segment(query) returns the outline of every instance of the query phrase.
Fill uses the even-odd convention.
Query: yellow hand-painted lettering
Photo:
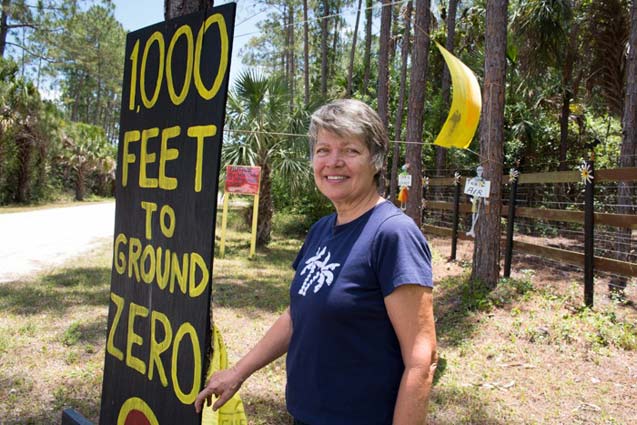
[[[142,57],[140,76],[140,89],[142,101],[144,105],[147,109],[151,109],[155,105],[160,93],[164,72],[165,50],[165,46],[162,32],[156,31],[151,36],[146,43]],[[158,48],[159,66],[158,64],[156,83],[152,98],[149,99],[146,90],[146,86],[145,82],[147,61],[150,49],[156,41]]]
[[[212,100],[220,90],[228,67],[229,40],[225,18],[221,13],[210,15],[198,30],[196,42],[190,25],[182,25],[173,34],[166,52],[164,36],[159,30],[155,32],[145,41],[141,61],[139,60],[140,44],[141,40],[136,40],[129,58],[131,70],[130,74],[129,111],[138,110],[136,103],[136,94],[139,89],[143,106],[150,110],[155,106],[161,93],[164,73],[167,81],[166,87],[171,101],[175,106],[181,105],[189,94],[193,77],[195,86],[200,97],[205,100]],[[205,35],[213,24],[217,25],[219,33],[218,45],[211,47],[220,51],[217,70],[212,76],[212,85],[208,89],[201,74],[201,67]],[[178,94],[175,88],[173,72],[173,56],[178,41],[183,35],[185,39],[186,59],[183,84]],[[156,82],[150,98],[147,92],[146,81],[146,71],[151,49],[156,43],[157,55],[152,56],[158,58],[156,78],[151,78]]]
[[[177,369],[180,344],[184,336],[189,335],[194,353],[201,353],[198,337],[195,329],[190,323],[184,322],[179,328],[174,338],[171,365],[171,374],[174,390],[176,395],[183,404],[192,404],[197,396],[201,382],[201,373],[202,369],[201,358],[195,355],[192,366],[193,374],[193,382],[189,393],[184,393],[178,381]]]
[[[202,126],[195,126],[188,128],[188,137],[196,138],[197,144],[197,152],[195,166],[195,177],[194,188],[195,192],[200,192],[202,188],[202,171],[203,149],[203,143],[205,138],[215,136],[217,132],[217,126],[213,125],[204,125]]]
[[[133,164],[136,160],[136,156],[129,152],[129,147],[130,143],[139,141],[141,137],[140,131],[136,130],[133,130],[125,132],[124,137],[123,149],[122,172],[122,186],[126,187],[128,180],[128,164]]]
[[[168,384],[167,379],[163,364],[159,356],[169,348],[172,340],[172,328],[168,317],[164,314],[154,310],[151,314],[151,340],[149,361],[148,378],[149,380],[153,380],[154,370],[156,366],[161,383],[165,388]],[[157,341],[157,323],[160,322],[163,328],[164,339],[161,341]]]
[[[203,24],[198,34],[195,52],[195,60],[194,69],[195,85],[200,96],[206,100],[210,100],[215,97],[221,86],[226,71],[228,58],[228,52],[229,46],[227,29],[223,15],[217,13],[209,16]],[[219,67],[213,83],[210,89],[206,88],[201,76],[201,64],[202,50],[204,34],[213,23],[217,24],[219,29],[221,50]]]
[[[146,239],[151,240],[152,238],[152,215],[158,208],[156,203],[143,201],[141,203],[142,210],[143,208],[146,212],[145,217],[145,235]]]
[[[156,284],[162,290],[168,289],[168,293],[175,294],[175,288],[179,292],[192,298],[198,297],[205,293],[210,281],[210,267],[199,253],[193,252],[181,254],[149,244],[143,245],[139,238],[132,237],[128,238],[121,233],[116,236],[115,251],[114,255],[117,260],[115,270],[119,275],[126,275],[138,283]]]
[[[122,351],[115,347],[114,342],[115,333],[118,324],[121,317],[124,306],[124,299],[121,297],[111,292],[110,297],[116,307],[114,318],[109,332],[107,344],[107,352],[113,356],[121,361],[123,360],[124,356]]]
[[[149,310],[145,307],[131,302],[129,307],[128,324],[128,329],[126,349],[126,365],[136,370],[141,374],[145,374],[146,370],[146,364],[141,360],[133,355],[132,350],[134,345],[142,345],[144,342],[142,337],[135,333],[134,326],[136,317],[140,317],[144,318],[148,316]]]
[[[158,187],[158,178],[151,178],[147,177],[147,165],[156,161],[156,153],[149,153],[147,149],[148,139],[156,137],[159,135],[159,128],[155,127],[155,128],[146,129],[142,131],[141,136],[140,159],[139,184],[140,188],[154,188]]]
[[[169,95],[172,102],[175,106],[179,106],[185,99],[190,89],[190,85],[192,77],[193,63],[193,36],[192,29],[187,25],[181,25],[174,34],[169,45],[167,56],[166,71],[167,83]],[[187,50],[186,59],[186,68],[182,90],[178,95],[176,92],[174,86],[172,71],[172,57],[174,48],[177,41],[183,34],[186,39],[186,46]]]
[[[113,341],[119,325],[121,316],[126,306],[123,298],[111,292],[111,297],[116,307],[115,317],[111,325],[107,347],[107,352],[118,360],[124,362],[126,366],[147,377],[151,382],[157,375],[163,387],[171,386],[174,393],[181,402],[187,405],[193,402],[200,388],[202,373],[202,356],[201,345],[196,330],[190,322],[183,322],[177,327],[172,324],[169,317],[160,311],[152,310],[132,302],[128,306],[128,328],[126,332],[126,356],[120,350],[115,347]],[[182,385],[178,377],[184,378],[184,374],[179,374],[180,364],[180,355],[184,355],[188,358],[187,362],[182,361],[181,365],[192,374],[192,381],[188,381],[188,386]],[[135,325],[140,325],[142,321],[150,321],[150,335],[147,341],[135,332]],[[148,351],[140,350],[148,353],[147,359],[136,358],[133,352],[136,347],[144,347],[149,344]],[[170,359],[166,358],[162,359],[163,354],[171,351]],[[188,353],[183,349],[188,346],[192,351]],[[190,343],[183,344],[187,337]],[[189,388],[186,392],[183,387]],[[178,330],[173,333],[174,328]]]
[[[159,170],[159,188],[167,190],[173,190],[177,188],[178,183],[176,178],[166,176],[166,162],[179,158],[179,149],[168,148],[168,139],[174,138],[180,135],[181,130],[179,126],[174,126],[165,129],[162,131]]]

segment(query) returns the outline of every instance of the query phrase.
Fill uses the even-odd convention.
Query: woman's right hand
[[[205,400],[208,407],[212,402],[212,395],[219,397],[211,408],[215,411],[226,403],[239,389],[245,379],[240,375],[235,366],[231,368],[214,373],[208,381],[207,385],[198,395],[195,401],[195,408],[197,413],[201,412]]]

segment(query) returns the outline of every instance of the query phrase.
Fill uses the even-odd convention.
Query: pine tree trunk
[[[268,163],[260,164],[261,168],[261,177],[259,201],[258,221],[257,230],[257,247],[264,247],[270,242],[271,234],[273,210],[273,206],[271,192],[271,181],[270,177],[271,171]]]
[[[391,35],[391,30],[392,8],[391,4],[392,0],[382,0],[381,25],[379,40],[379,58],[378,81],[377,93],[378,111],[381,121],[387,130],[389,119],[388,115],[389,101],[389,54]],[[379,192],[384,195],[386,186],[385,179],[381,179],[379,186]],[[382,176],[387,168],[386,158],[383,167]]]
[[[446,18],[447,36],[445,44],[446,50],[453,54],[455,49],[455,31],[457,8],[458,0],[449,0],[449,6]],[[443,72],[441,94],[443,105],[441,112],[441,126],[444,124],[450,104],[450,98],[451,78],[448,68],[444,65]],[[435,146],[436,158],[436,176],[443,176],[445,173],[447,158],[447,149],[440,146]]]
[[[372,27],[372,0],[366,0],[366,9],[365,13],[366,17],[366,27],[365,46],[363,62],[364,71],[363,84],[362,95],[365,96],[368,94],[369,80],[370,76],[371,58]]]
[[[309,67],[309,39],[308,16],[308,5],[307,0],[303,0],[304,28],[304,103],[306,107],[309,105],[310,99]]]
[[[398,165],[400,161],[400,144],[396,142],[402,140],[402,130],[404,107],[404,103],[406,88],[407,65],[410,47],[411,29],[411,17],[413,10],[413,0],[407,3],[405,14],[405,26],[401,49],[401,65],[400,84],[398,101],[398,105],[396,111],[396,119],[394,129],[395,131],[393,147],[392,161],[390,183],[390,200],[395,203],[397,202],[397,183]]]
[[[29,201],[29,193],[31,178],[31,166],[33,151],[33,144],[31,139],[29,136],[19,135],[16,137],[18,164],[18,175],[15,202],[22,203]]]
[[[336,60],[338,48],[338,44],[340,39],[339,35],[340,19],[337,18],[340,13],[341,7],[341,0],[336,0],[335,10],[331,11],[331,15],[336,15],[332,19],[334,23],[333,37],[332,39],[331,56],[328,60],[329,66],[329,75],[331,76],[336,74],[336,66],[337,62]]]
[[[323,0],[323,11],[320,28],[321,28],[321,95],[324,100],[327,96],[327,89],[328,67],[328,23],[327,17],[329,14],[329,0]]]
[[[574,92],[573,75],[576,58],[577,46],[577,41],[579,30],[578,24],[573,24],[570,35],[569,43],[569,47],[566,52],[566,56],[562,71],[562,91],[563,95],[562,102],[562,107],[560,121],[560,139],[559,170],[564,171],[568,170],[567,156],[568,152],[568,129],[570,114],[570,109],[571,101],[574,97]]]
[[[631,7],[631,26],[626,67],[626,86],[624,100],[624,108],[622,122],[622,142],[618,167],[637,167],[637,45],[637,1],[633,1]],[[630,182],[618,182],[618,202],[619,206],[617,210],[618,214],[629,214],[633,213],[631,206],[636,204],[633,199],[634,191]],[[628,261],[632,247],[631,229],[621,229],[617,237],[616,251],[619,252],[618,260]],[[611,293],[622,293],[627,283],[627,279],[623,277],[614,277],[610,284]]]
[[[285,83],[289,91],[289,79],[290,75],[289,58],[290,60],[289,51],[289,43],[290,39],[289,28],[289,24],[288,3],[286,2],[283,7],[283,23],[282,27],[285,35],[284,40],[284,44],[282,49],[280,49],[281,60],[282,74],[284,78]]]
[[[391,0],[382,0],[381,23],[379,39],[378,85],[377,89],[378,109],[378,113],[385,128],[388,128],[388,106],[389,100],[388,96],[389,88],[389,53],[391,34],[391,23],[392,13]]]
[[[164,17],[166,21],[177,17],[204,10],[208,7],[212,7],[214,2],[211,0],[164,0]]]
[[[499,278],[500,241],[501,229],[500,221],[501,207],[501,183],[503,170],[504,120],[506,65],[507,19],[508,0],[487,0],[485,51],[485,66],[483,96],[483,105],[480,130],[480,154],[484,172],[484,178],[491,181],[491,192],[487,202],[482,203],[475,231],[476,235],[474,243],[473,263],[471,279],[480,281],[491,288],[496,286]]]
[[[424,107],[426,88],[426,79],[428,67],[430,8],[430,0],[416,0],[415,34],[412,58],[411,83],[408,104],[407,130],[406,135],[407,140],[406,157],[406,162],[410,164],[410,173],[412,177],[412,185],[409,191],[406,212],[420,228],[421,220],[421,183],[422,139],[424,120]]]
[[[78,201],[83,201],[85,197],[86,189],[86,173],[84,169],[84,165],[80,164],[76,173],[75,180],[75,190],[76,194],[75,199]]]
[[[294,2],[290,2],[288,6],[289,19],[288,34],[289,43],[288,48],[289,56],[288,60],[289,66],[289,71],[290,107],[290,111],[293,111],[294,106],[295,86],[296,71],[295,56],[295,43],[294,10]]]
[[[347,97],[351,96],[353,92],[352,82],[353,76],[353,71],[357,41],[361,10],[362,4],[362,0],[358,0],[357,12],[351,50],[348,70],[347,87]]]
[[[6,46],[6,41],[8,34],[8,16],[10,4],[10,0],[2,0],[2,9],[0,17],[0,57],[4,57],[4,53]]]

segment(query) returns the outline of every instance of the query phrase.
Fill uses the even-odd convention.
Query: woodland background
[[[352,97],[364,100],[377,109],[388,128],[392,144],[383,191],[395,200],[397,168],[409,161],[413,177],[471,175],[479,163],[485,166],[485,176],[499,189],[502,175],[519,160],[521,172],[572,170],[589,154],[591,142],[598,140],[596,168],[635,167],[637,75],[634,47],[637,39],[637,6],[627,0],[476,0],[472,1],[266,0],[267,14],[241,53],[245,69],[231,85],[223,153],[223,163],[260,165],[263,170],[258,240],[260,247],[269,243],[274,210],[300,214],[308,225],[331,208],[328,202],[318,194],[311,183],[305,135],[309,114],[329,98]],[[72,190],[76,199],[113,195],[125,32],[114,16],[111,0],[2,0],[0,31],[0,204],[47,202]],[[433,41],[447,47],[476,73],[484,93],[481,126],[469,150],[445,150],[432,144],[447,115],[451,90],[449,74]],[[621,213],[634,212],[634,187],[626,185],[608,195]],[[500,211],[494,211],[478,229],[478,241],[489,241],[489,235],[500,231]],[[406,212],[419,223],[422,209],[419,197],[411,196]],[[494,282],[494,259],[486,269],[475,271],[487,281]],[[496,247],[481,246],[491,259],[499,257]],[[344,18],[355,10],[355,20]]]

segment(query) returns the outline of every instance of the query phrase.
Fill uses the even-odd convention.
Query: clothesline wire
[[[277,132],[257,130],[249,130],[225,128],[224,131],[242,134],[249,134],[272,135],[277,136],[300,137],[308,137],[308,135],[303,133]],[[410,144],[425,146],[435,145],[433,142],[411,142],[403,140],[389,140],[389,143]],[[466,155],[467,152],[479,158],[482,158],[480,154],[468,148],[454,152]],[[473,168],[465,167],[467,168],[448,168],[441,171],[473,171]],[[541,164],[534,164],[534,167],[538,167],[542,165],[547,165],[556,163],[558,161],[552,161]],[[573,159],[566,162],[579,163],[580,161],[576,159]],[[537,170],[537,172],[542,172],[542,170]]]

